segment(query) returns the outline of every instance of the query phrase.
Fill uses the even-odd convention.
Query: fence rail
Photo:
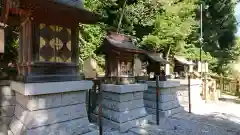
[[[237,79],[229,78],[221,76],[212,76],[211,74],[211,78],[212,78],[216,80],[216,89],[221,91],[222,94],[226,94],[236,96],[240,96],[239,93],[239,81]]]

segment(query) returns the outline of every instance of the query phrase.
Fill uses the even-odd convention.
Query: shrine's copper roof
[[[76,8],[83,9],[84,7],[84,5],[83,0],[53,0],[51,1],[55,1],[63,4],[69,6]]]
[[[149,59],[154,60],[152,61],[157,62],[163,64],[169,64],[169,62],[163,58],[161,56],[159,53],[154,53],[146,52],[145,54],[147,55]]]
[[[109,48],[110,50],[110,48],[115,50],[118,51],[133,53],[144,53],[144,50],[142,50],[135,46],[135,44],[134,44],[129,36],[122,35],[117,33],[112,33],[108,35],[105,39],[102,46],[103,46],[102,51],[108,51]]]
[[[2,13],[8,13],[9,10],[9,15],[12,14],[20,16],[22,14],[26,14],[30,13],[34,14],[34,13],[38,12],[42,13],[42,16],[56,16],[62,18],[65,16],[74,18],[81,23],[91,24],[96,23],[101,19],[101,16],[97,14],[90,12],[83,8],[83,4],[81,4],[80,0],[8,0],[8,3],[3,3],[1,10]],[[5,14],[1,16],[5,16],[5,18],[1,18],[1,21],[7,18]],[[17,5],[13,3],[18,3]],[[10,5],[11,6],[6,6],[6,5]],[[64,21],[66,20],[61,20]]]
[[[195,63],[193,63],[193,62],[186,59],[185,57],[181,56],[175,56],[177,55],[174,56],[175,60],[176,60],[180,63],[184,65],[195,65]]]

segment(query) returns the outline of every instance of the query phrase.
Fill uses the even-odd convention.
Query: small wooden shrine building
[[[174,56],[174,72],[180,74],[178,75],[183,76],[182,74],[189,72],[191,70],[193,70],[193,66],[196,64],[194,63],[193,62],[188,60],[182,56]]]
[[[145,55],[146,53],[148,63],[148,67],[147,69],[148,73],[153,72],[158,75],[161,73],[161,66],[164,66],[165,64],[169,64],[169,62],[160,56],[162,55],[158,53],[152,53],[146,52]]]
[[[157,75],[161,75],[161,77],[160,77],[163,82],[166,79],[163,79],[165,75],[164,76],[164,71],[160,68],[167,64],[169,64],[169,62],[163,58],[162,57],[160,53],[145,52],[144,55],[139,56],[141,57],[139,58],[143,61],[147,62],[147,72],[148,74],[153,73],[154,73],[155,77]]]
[[[136,47],[130,37],[128,36],[117,33],[112,32],[107,35],[107,36],[103,42],[102,46],[99,48],[98,53],[102,53],[105,54],[105,76],[110,79],[113,83],[120,84],[124,84],[133,83],[135,82],[134,77],[134,60],[135,54],[142,54],[144,51]]]
[[[70,0],[66,1],[62,0],[1,0],[1,23],[9,27],[14,26],[18,26],[20,32],[19,51],[18,72],[17,80],[25,82],[34,82],[57,81],[68,81],[82,79],[77,73],[78,70],[77,65],[78,60],[77,56],[78,44],[79,23],[90,24],[98,22],[99,16],[83,9],[81,4],[81,0]]]

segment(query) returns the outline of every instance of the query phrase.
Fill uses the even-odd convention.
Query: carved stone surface
[[[162,88],[173,88],[179,86],[180,86],[180,81],[176,80],[172,80],[170,81],[159,81],[159,87]],[[148,87],[156,87],[156,81],[147,81],[146,84],[147,82]]]
[[[16,92],[16,98],[17,102],[21,104],[23,106],[32,111],[41,109],[45,109],[59,107],[64,106],[77,104],[84,103],[86,100],[86,95],[85,97],[86,92],[84,91],[81,91],[77,92],[73,92],[54,94],[48,95],[30,96],[25,96],[21,94]]]
[[[167,88],[162,88],[160,87],[159,91],[159,95],[164,95],[175,94],[177,90],[177,87]],[[151,94],[156,94],[156,87],[148,87],[148,90],[144,92],[153,93]]]
[[[142,99],[143,97],[143,92],[134,92],[121,94],[121,95],[116,93],[110,92],[103,92],[103,98],[106,99],[114,101],[123,102],[135,100]]]
[[[41,126],[57,123],[74,119],[80,118],[87,117],[87,114],[85,108],[85,104],[76,104],[78,105],[73,105],[69,106],[56,108],[43,110],[32,111],[26,110],[19,105],[16,105],[15,110],[15,115],[21,122],[25,124],[27,128],[35,128]]]
[[[170,110],[163,111],[159,110],[159,117],[162,117],[160,118],[164,117],[168,117],[173,115],[176,114],[183,112],[184,112],[184,108],[180,106],[180,107],[170,109]],[[151,113],[151,117],[152,116],[150,121],[153,123],[156,123],[156,109],[148,108],[146,108],[146,110],[150,115]]]
[[[147,86],[148,88],[147,84],[134,84],[120,85],[108,84],[104,84],[100,87],[105,91],[107,92],[122,93],[129,93],[134,92],[143,91],[147,90]]]
[[[23,95],[42,95],[59,93],[77,91],[84,91],[88,89],[91,89],[93,85],[93,82],[91,81],[81,80],[83,81],[72,81],[58,82],[54,82],[36,83],[25,83],[13,81],[11,83],[11,88],[15,91],[20,93]]]
[[[168,94],[162,95],[160,92],[159,97],[159,102],[166,102],[170,101],[177,100],[177,94],[173,93],[174,94]],[[156,103],[156,94],[150,93],[145,92],[148,94],[144,94],[144,99],[151,101],[155,101]]]
[[[112,111],[112,110],[107,109],[103,108],[102,111],[102,115],[106,118],[115,122],[120,123],[125,123],[125,122],[133,120],[139,118],[147,116],[147,114],[145,108],[141,107],[143,108],[138,108],[131,110],[123,112]]]
[[[160,102],[159,105],[159,110],[163,110],[164,111],[169,110],[173,108],[179,107],[180,105],[178,101],[179,100],[172,100],[174,101],[164,102]],[[154,109],[156,108],[156,101],[151,101],[145,100],[144,102],[146,107]]]
[[[142,99],[135,100],[124,102],[120,102],[104,99],[103,99],[102,103],[102,107],[105,108],[107,108],[114,111],[121,111],[119,112],[125,111],[129,111],[137,108],[141,108],[144,107],[144,104]]]

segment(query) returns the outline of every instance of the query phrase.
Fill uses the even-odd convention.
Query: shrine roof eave
[[[135,50],[131,49],[123,48],[111,46],[105,46],[103,45],[99,47],[95,52],[97,55],[101,55],[102,54],[106,55],[107,54],[112,53],[112,52],[121,54],[122,51],[122,53],[137,54],[144,54],[144,50],[140,50],[139,48],[139,50]]]
[[[113,44],[108,42],[104,44],[103,43],[103,47],[102,49],[104,50],[101,50],[105,53],[108,53],[109,51],[114,50],[116,52],[132,53],[133,54],[144,54],[145,51],[136,47],[129,47],[129,48],[126,46],[121,46],[121,44]]]
[[[180,63],[180,64],[185,65],[197,65],[191,61],[187,60],[185,57],[181,56],[174,56],[174,59]]]
[[[71,15],[72,15],[76,17],[80,23],[89,24],[93,24],[98,22],[101,17],[100,15],[86,10],[81,8],[78,8],[70,6],[60,3],[54,1],[46,0],[19,0],[21,3],[22,4],[28,7],[34,7],[43,9],[51,11],[51,10],[55,10],[57,12],[68,12],[70,16]]]
[[[130,41],[119,41],[113,38],[114,36],[113,37],[109,36],[107,36],[104,41],[103,44],[103,49],[105,50],[110,49],[110,48],[115,50],[118,51],[132,53],[137,54],[141,54],[145,53],[145,51],[135,46],[134,43],[129,40]]]
[[[151,60],[155,62],[157,62],[161,64],[170,64],[170,62],[161,57],[160,58],[160,54],[156,53],[145,52],[145,55]]]
[[[115,32],[110,32],[109,34],[104,40],[102,44],[96,51],[99,55],[100,53],[103,54],[116,53],[121,55],[121,53],[138,54],[144,54],[145,52],[145,51],[135,46],[135,43],[132,41],[130,36],[123,35]]]
[[[78,8],[67,5],[53,1],[47,0],[19,0],[20,4],[21,5],[17,8],[11,8],[7,9],[5,4],[3,9],[9,11],[3,11],[5,12],[3,13],[8,12],[10,13],[7,15],[11,14],[11,11],[17,9],[32,14],[30,13],[38,12],[42,13],[42,16],[51,15],[60,16],[58,17],[65,18],[58,15],[60,14],[69,15],[66,17],[71,18],[73,18],[80,23],[87,24],[94,24],[98,22],[102,19],[102,16],[98,14],[88,11],[82,8]],[[5,17],[5,19],[7,18],[9,17]],[[12,13],[15,14],[16,16],[16,13]]]

